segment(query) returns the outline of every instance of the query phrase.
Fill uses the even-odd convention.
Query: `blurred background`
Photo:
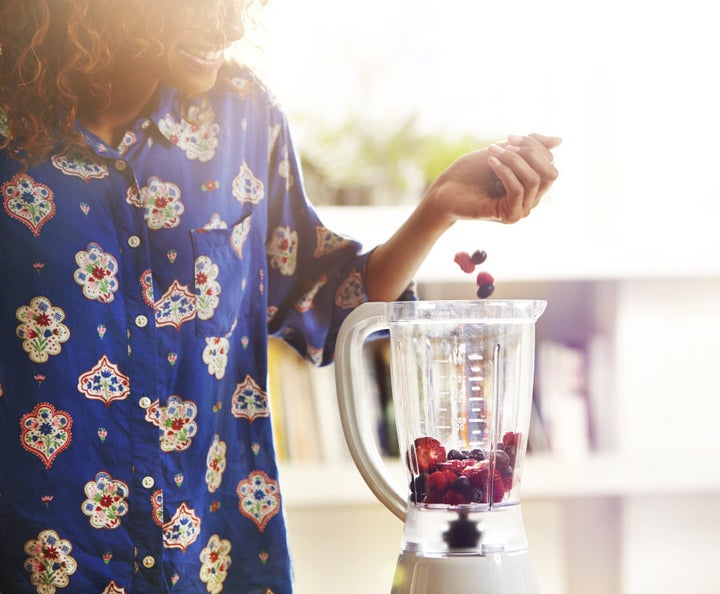
[[[460,223],[440,241],[417,276],[421,298],[474,298],[474,281],[451,262],[456,251],[487,250],[485,268],[496,277],[496,297],[546,298],[550,306],[538,325],[534,422],[523,484],[523,506],[528,536],[543,594],[655,594],[716,591],[720,576],[720,392],[713,378],[720,350],[720,181],[720,89],[716,65],[720,42],[708,3],[613,0],[589,5],[565,0],[488,2],[484,0],[369,0],[351,4],[325,0],[271,0],[263,15],[260,47],[251,56],[289,114],[309,193],[329,228],[361,239],[368,249],[387,238],[404,219],[431,180],[459,154],[516,133],[542,132],[564,138],[554,160],[562,175],[531,217],[513,226]],[[403,525],[376,502],[352,465],[339,432],[332,368],[312,370],[279,344],[272,350],[271,389],[298,594],[389,592]],[[392,448],[392,416],[379,388],[378,430],[392,468],[403,474]]]

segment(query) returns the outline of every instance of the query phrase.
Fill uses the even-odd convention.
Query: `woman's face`
[[[199,94],[211,89],[216,80],[218,71],[224,61],[224,50],[244,35],[243,14],[246,0],[175,0],[168,3],[169,8],[165,17],[165,24],[160,38],[164,49],[161,55],[152,58],[145,64],[156,79],[165,84],[179,89],[191,95]]]

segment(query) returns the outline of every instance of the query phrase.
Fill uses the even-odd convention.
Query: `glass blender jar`
[[[547,305],[543,300],[475,300],[471,301],[424,301],[363,304],[349,315],[339,331],[335,361],[340,415],[350,452],[365,481],[378,499],[406,524],[391,594],[538,594],[538,590],[528,548],[520,506],[520,485],[530,419],[534,368],[535,324]],[[408,487],[401,491],[385,463],[373,437],[374,423],[368,414],[369,385],[362,353],[364,344],[375,332],[390,330],[390,371],[397,430]]]

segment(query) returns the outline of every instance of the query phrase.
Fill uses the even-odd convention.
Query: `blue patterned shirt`
[[[256,78],[243,68],[228,66],[205,100],[189,101],[172,89],[160,89],[155,114],[136,122],[115,149],[85,130],[91,152],[64,149],[26,170],[5,151],[0,153],[0,530],[0,591],[4,594],[231,593],[284,594],[291,592],[291,573],[270,423],[266,377],[268,335],[280,335],[315,365],[331,361],[337,327],[351,309],[366,299],[364,276],[366,258],[358,244],[325,228],[306,201],[284,113]],[[0,133],[8,133],[0,116]]]

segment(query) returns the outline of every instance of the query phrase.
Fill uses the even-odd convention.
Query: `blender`
[[[362,304],[347,317],[339,331],[335,360],[339,407],[345,438],[356,466],[374,495],[405,524],[402,541],[391,594],[538,594],[520,508],[520,485],[530,419],[534,367],[535,323],[546,307],[545,300],[482,300],[418,301]],[[401,490],[384,459],[374,436],[376,421],[370,414],[372,392],[362,348],[379,333],[389,334],[391,387],[400,450],[408,486]]]

